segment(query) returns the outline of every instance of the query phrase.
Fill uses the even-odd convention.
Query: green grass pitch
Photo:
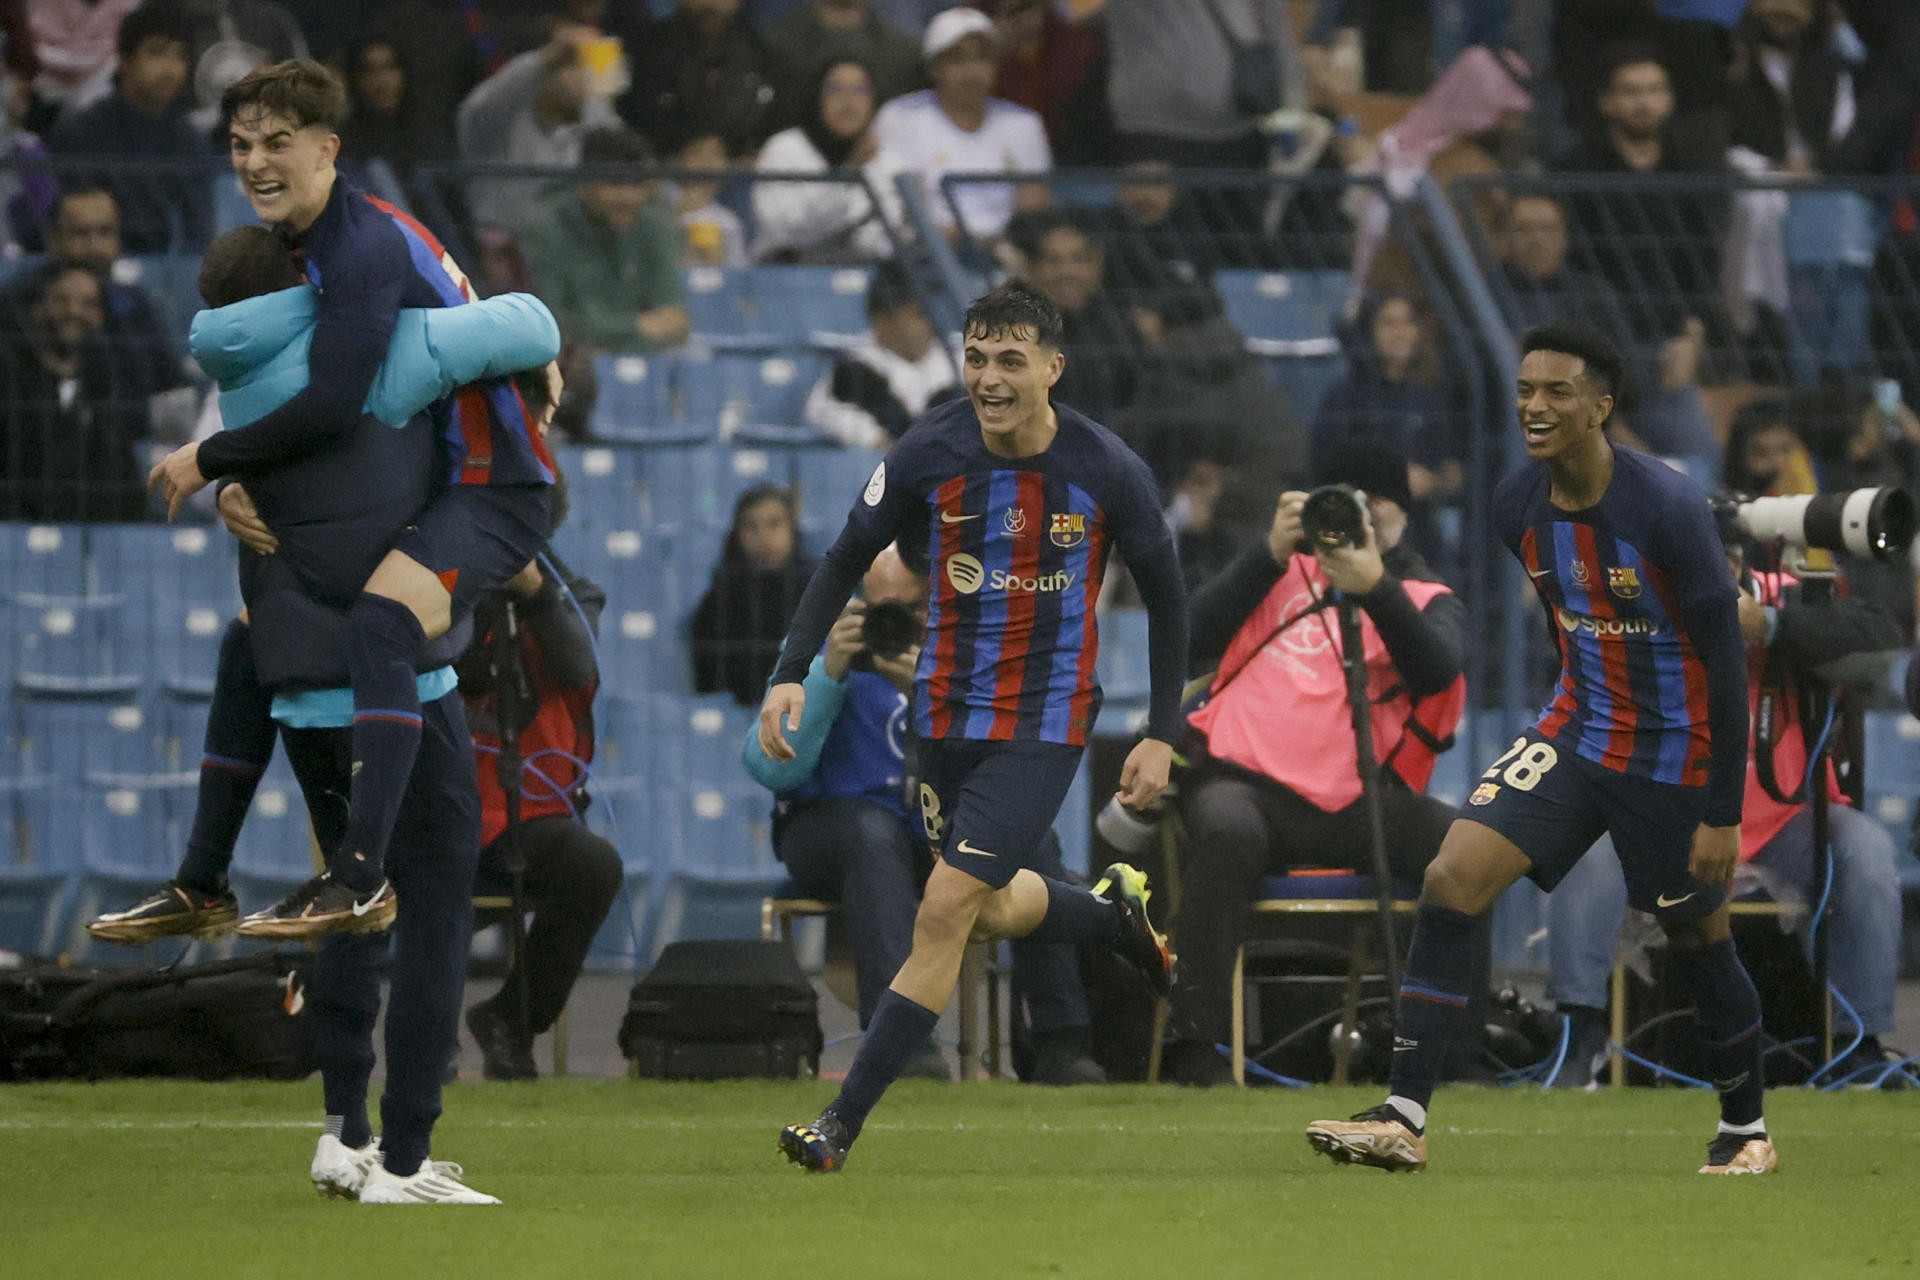
[[[1920,1275],[1920,1177],[1911,1161],[1920,1114],[1912,1095],[1772,1093],[1767,1110],[1784,1162],[1777,1176],[1721,1180],[1696,1175],[1715,1114],[1711,1096],[1679,1090],[1576,1094],[1454,1089],[1435,1100],[1431,1171],[1414,1176],[1335,1166],[1308,1151],[1301,1126],[1376,1102],[1374,1090],[1256,1091],[902,1084],[885,1099],[842,1175],[806,1176],[775,1153],[779,1125],[812,1116],[833,1091],[827,1083],[669,1084],[615,1081],[450,1087],[434,1154],[464,1163],[470,1182],[507,1202],[501,1209],[378,1208],[319,1199],[305,1177],[317,1130],[318,1083],[220,1086],[171,1083],[11,1086],[0,1092],[0,1271],[6,1277],[381,1277],[385,1278],[588,1277],[1196,1277],[1799,1277]]]

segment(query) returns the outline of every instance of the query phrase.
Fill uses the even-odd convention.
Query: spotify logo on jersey
[[[970,595],[978,591],[982,585],[985,575],[983,564],[970,554],[957,553],[946,560],[946,573],[950,583],[957,592]]]

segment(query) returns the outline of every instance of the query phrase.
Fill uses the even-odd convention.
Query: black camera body
[[[870,604],[863,617],[861,635],[863,650],[854,656],[850,664],[856,670],[873,671],[873,658],[894,659],[910,649],[920,636],[921,624],[912,608],[898,600],[882,600]]]
[[[1346,547],[1358,549],[1366,544],[1367,533],[1367,512],[1364,496],[1351,485],[1331,484],[1314,489],[1308,495],[1300,516],[1304,536],[1297,549],[1309,554]]]

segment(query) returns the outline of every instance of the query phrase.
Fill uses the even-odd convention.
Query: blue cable
[[[1277,1073],[1261,1065],[1251,1057],[1243,1058],[1243,1067],[1246,1073],[1290,1088],[1303,1089],[1311,1087],[1309,1082]],[[1215,1044],[1215,1049],[1223,1056],[1230,1057],[1230,1047],[1223,1044]]]
[[[1571,1018],[1563,1015],[1561,1029],[1556,1049],[1552,1055],[1552,1065],[1547,1071],[1540,1085],[1543,1090],[1551,1088],[1564,1064],[1570,1046],[1571,1026]]]
[[[1713,1085],[1709,1082],[1692,1077],[1652,1061],[1637,1054],[1623,1046],[1615,1046],[1622,1057],[1652,1071],[1658,1076],[1669,1077],[1689,1087],[1704,1089],[1712,1089]]]

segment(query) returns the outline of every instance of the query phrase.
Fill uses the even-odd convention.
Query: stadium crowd
[[[1574,317],[1600,328],[1626,358],[1612,434],[1669,460],[1706,486],[1766,496],[1920,481],[1920,12],[1871,0],[1475,0],[1461,5],[1345,0],[538,0],[37,0],[5,7],[0,134],[0,522],[151,523],[166,513],[145,482],[151,462],[220,428],[211,378],[186,352],[199,260],[216,233],[253,218],[232,192],[221,93],[256,66],[308,56],[335,68],[347,87],[340,170],[433,229],[485,296],[530,291],[552,309],[562,340],[555,442],[653,455],[654,521],[676,576],[657,601],[619,597],[658,579],[601,583],[629,640],[665,620],[665,658],[603,672],[605,693],[640,699],[652,688],[721,693],[757,707],[821,545],[854,493],[742,469],[756,444],[873,456],[925,411],[960,394],[954,282],[1025,276],[1063,313],[1066,370],[1053,396],[1112,428],[1150,466],[1191,589],[1210,592],[1215,661],[1289,562],[1274,534],[1281,495],[1372,468],[1381,542],[1360,593],[1415,699],[1452,689],[1458,718],[1466,638],[1495,605],[1470,593],[1489,493],[1508,468],[1506,386],[1432,265],[1434,232],[1403,225],[1419,178],[1441,178],[1482,290],[1510,332]],[[1174,1076],[1213,1083],[1226,980],[1260,873],[1365,859],[1349,821],[1332,852],[1278,836],[1291,814],[1357,819],[1347,779],[1300,778],[1253,747],[1216,758],[1178,805],[1198,842],[1178,923],[1193,963],[1173,989]],[[590,883],[540,884],[595,918],[535,930],[562,954],[537,973],[529,1008],[504,992],[470,1022],[492,1076],[533,1074],[526,1031],[551,1025],[613,895],[615,852],[543,813]],[[893,811],[863,816],[898,883],[856,913],[876,931],[861,962],[861,1023],[902,954],[915,870]],[[1906,561],[1845,565],[1858,594],[1911,644],[1920,584]],[[1404,873],[1417,877],[1446,826],[1418,768],[1403,771]],[[1080,991],[1069,988],[1042,1079],[1091,1081]],[[790,824],[777,850],[804,884],[834,887],[839,868]],[[754,272],[813,267],[797,322],[780,316]],[[583,485],[572,519],[598,537],[635,521],[588,506],[614,490]],[[1591,1025],[1596,980],[1586,972],[1572,1004]],[[1778,450],[1760,463],[1749,445],[1777,427]],[[1867,1032],[1895,1034],[1880,1000]]]

